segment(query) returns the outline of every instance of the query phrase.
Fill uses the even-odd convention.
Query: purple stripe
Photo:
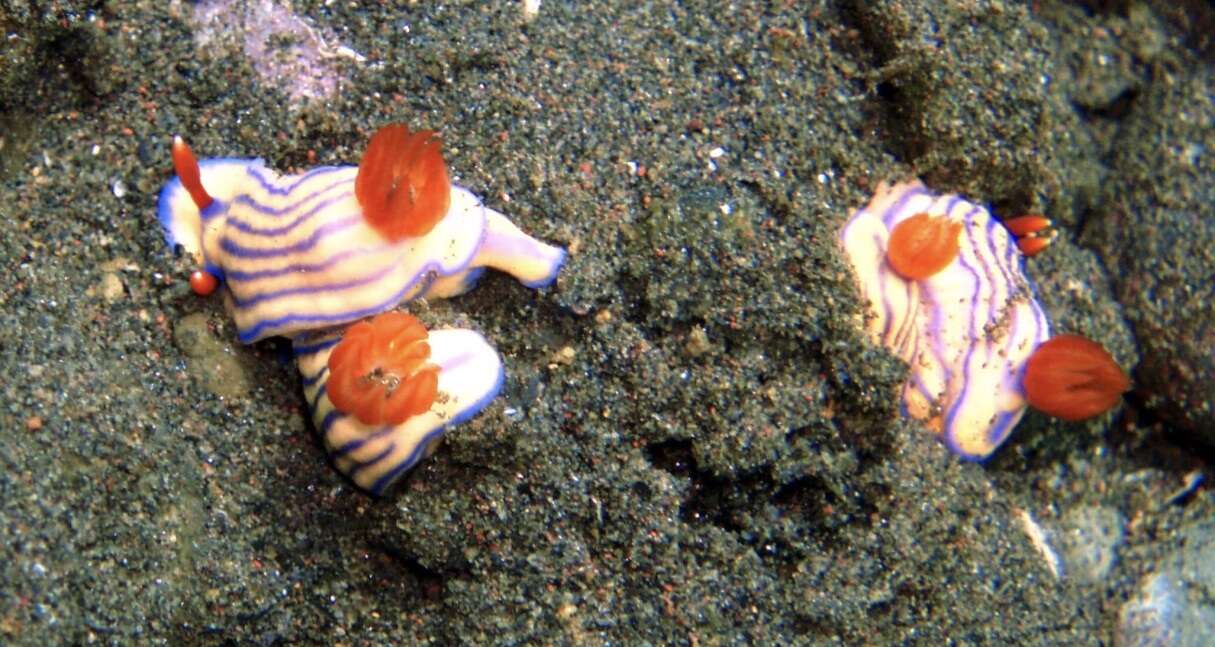
[[[260,337],[261,333],[268,328],[275,328],[294,323],[343,323],[380,313],[397,305],[403,298],[421,279],[441,270],[436,264],[428,264],[399,290],[387,299],[371,306],[359,309],[327,314],[295,314],[268,320],[262,320],[248,329],[238,330],[238,338],[244,343],[248,344]]]
[[[993,448],[1002,444],[1005,439],[1009,436],[1015,424],[1020,418],[1022,411],[1018,410],[1013,412],[1006,412],[998,414],[995,422],[989,431],[987,439]]]
[[[934,393],[930,392],[928,387],[921,377],[922,371],[917,370],[913,365],[909,373],[912,382],[908,386],[914,386],[914,390],[918,391],[928,402],[935,403],[940,407],[940,398],[943,394]],[[912,362],[915,362],[917,358],[912,358]]]
[[[425,454],[430,444],[445,431],[445,426],[442,426],[422,438],[413,451],[404,459],[374,482],[369,490],[372,494],[379,496],[385,488],[398,478],[402,474],[412,468]]]
[[[1021,304],[1013,302],[1010,307],[1010,316],[1013,322],[1010,333],[1007,348],[1012,351],[1019,337],[1023,323],[1031,328],[1037,328],[1039,323],[1037,316],[1038,307],[1025,276],[1020,252],[1001,222],[995,225],[1004,231],[991,233],[993,237],[1003,235],[1008,242],[1005,254],[1003,267],[1010,283],[1016,286],[1015,299],[1024,301],[1024,307],[1029,308],[1030,320],[1022,323]],[[1023,398],[1025,394],[1021,381],[1025,363],[1022,361],[1011,378],[1005,377],[1006,389],[1009,380],[1012,380],[1011,389]],[[1037,338],[1039,333],[1035,332],[1032,337]]]
[[[312,342],[307,344],[293,344],[293,354],[298,358],[307,355],[315,354],[332,347],[339,343],[342,339],[339,335],[316,342]]]
[[[1015,350],[1021,325],[1021,318],[1018,314],[1019,308],[1018,304],[1009,301],[1006,311],[1006,316],[1010,321],[1001,353],[1001,359],[1003,363],[1007,365],[1011,362],[1011,355]]]
[[[347,476],[353,479],[356,473],[365,468],[371,466],[387,457],[396,448],[396,443],[390,441],[385,449],[367,461],[354,461],[355,465],[344,472]]]
[[[319,431],[324,435],[327,435],[333,424],[346,415],[335,408],[325,415],[321,422]],[[315,412],[315,403],[310,405]]]
[[[394,431],[395,427],[390,425],[381,428],[376,431],[369,434],[365,437],[349,441],[342,445],[329,451],[330,456],[335,459],[342,457],[360,448],[370,441],[376,440]],[[345,417],[345,414],[335,411],[328,415],[337,413],[337,417]],[[325,428],[326,433],[336,420],[330,422]]]
[[[931,287],[931,279],[921,282],[920,287],[927,301],[932,304],[928,327],[929,334],[933,337],[928,345],[929,350],[943,373],[942,386],[944,393],[936,394],[928,392],[926,386],[920,380],[918,388],[929,401],[941,404],[940,398],[949,396],[955,379],[952,358],[946,357],[946,351],[949,345],[942,332],[945,305]],[[947,433],[951,425],[951,419],[955,416],[969,380],[967,365],[963,363],[961,379],[963,386],[963,393],[953,399],[954,404],[946,415],[943,432]],[[942,201],[945,205],[942,217],[952,220],[950,212],[962,198],[956,196],[935,197],[929,207],[929,212],[939,209]],[[978,281],[978,275],[967,265],[960,254],[956,260],[962,268],[970,271]],[[971,300],[971,310],[973,314],[979,285],[977,282]],[[963,217],[964,228],[966,223]]]
[[[264,331],[285,327],[294,324],[332,324],[343,323],[375,314],[396,306],[424,278],[451,276],[465,270],[475,257],[484,239],[486,231],[484,216],[482,211],[481,228],[480,235],[475,244],[469,247],[469,255],[446,267],[442,264],[442,259],[429,261],[418,269],[412,278],[400,289],[388,298],[376,304],[363,308],[333,313],[289,314],[275,319],[263,320],[248,328],[237,330],[242,343],[249,343],[261,337]],[[424,294],[426,289],[422,289],[415,294]]]
[[[300,253],[311,249],[323,238],[359,224],[363,219],[361,213],[325,224],[319,227],[307,238],[287,247],[259,248],[246,247],[234,242],[225,234],[220,245],[221,249],[233,257],[246,259],[267,258],[273,258],[291,254]]]
[[[927,193],[923,186],[916,186],[904,192],[902,196],[889,207],[886,210],[880,218],[888,230],[892,229],[893,220],[896,215],[906,206],[907,202],[916,197]]]
[[[985,441],[991,445],[992,451],[1001,445],[1011,432],[1021,417],[1022,411],[1011,411],[997,414],[986,434]],[[988,455],[967,453],[962,450],[958,442],[958,435],[953,429],[947,429],[944,439],[946,445],[951,452],[967,460],[980,461],[985,459]]]
[[[236,213],[231,213],[227,221],[227,225],[245,233],[264,236],[280,236],[288,233],[298,226],[310,220],[320,211],[329,208],[334,204],[348,198],[347,194],[339,195],[318,202],[311,208],[285,225],[273,227],[258,227],[249,223],[245,220],[237,217]],[[261,209],[246,196],[240,196],[234,202],[258,213],[269,216],[274,214],[269,214]]]
[[[891,314],[887,318],[883,328],[882,337],[897,353],[901,345],[899,339],[904,336],[907,327],[915,324],[917,317],[913,316],[903,316],[904,328],[891,337],[891,326],[895,319],[894,312],[890,304],[884,288],[886,281],[880,281],[883,305],[886,311]],[[883,218],[883,223],[889,232],[897,219],[901,220],[900,213],[911,199],[919,195],[923,195],[927,193],[921,186],[905,192],[891,208],[887,209]],[[912,286],[914,282],[898,277],[901,282],[907,285],[908,299],[908,308],[913,314],[918,308],[917,299],[911,298]],[[879,277],[884,276],[885,272],[893,272],[884,257],[879,270]],[[946,216],[953,203],[960,199],[953,195],[947,201],[951,206],[946,208]],[[938,199],[933,200],[927,210],[932,211]],[[920,289],[928,291],[926,285]],[[878,247],[882,247],[879,241]]]
[[[395,265],[389,264],[374,273],[364,277],[347,281],[316,286],[307,286],[257,293],[246,298],[240,298],[233,291],[233,302],[235,307],[243,310],[260,303],[286,297],[303,294],[317,294],[334,291],[341,291],[364,286],[381,280],[396,269]]]
[[[917,329],[919,304],[918,303],[918,294],[913,294],[915,285],[915,282],[905,282],[906,286],[903,290],[907,293],[906,304],[906,308],[903,314],[903,325],[895,333],[893,340],[894,348],[897,350],[903,348],[906,343],[908,335],[915,333]]]
[[[226,283],[227,275],[223,268],[209,260],[206,256],[206,251],[204,247],[202,250],[204,258],[203,269],[207,272],[215,276],[218,281],[222,283]]]
[[[1049,323],[1041,306],[1037,300],[1036,289],[1025,272],[1026,259],[1024,255],[1020,254],[1019,249],[1015,250],[1015,244],[1010,244],[1009,253],[1017,258],[1016,266],[1020,272],[1020,276],[1027,292],[1026,297],[1037,321],[1037,327],[1038,331],[1035,340],[1039,345],[1049,337]]]
[[[883,327],[882,334],[882,339],[886,341],[889,337],[894,318],[894,310],[890,302],[886,285],[885,276],[891,271],[884,253],[879,263],[878,272],[878,290],[881,301],[882,309],[887,313]],[[879,234],[874,234],[873,241],[874,246],[881,250],[884,242]]]
[[[1011,242],[1005,248],[1002,255],[996,242],[1000,236],[1007,237],[1008,233],[1001,223],[991,219],[990,214],[987,226],[987,248],[991,256],[997,260],[996,264],[999,269],[1005,284],[1009,286],[1009,299],[1027,295],[1023,295],[1024,280],[1018,277],[1015,271],[1016,265],[1015,255],[1019,253]]]
[[[209,220],[217,216],[222,215],[227,213],[229,203],[213,198],[212,203],[204,209],[200,211],[200,222],[205,223]],[[199,233],[201,239],[201,230]]]
[[[551,263],[549,273],[545,276],[539,279],[532,281],[521,281],[525,287],[535,289],[547,287],[555,281],[558,273],[565,263],[566,258],[566,254],[564,250],[560,249],[556,259]],[[472,277],[474,282],[478,277]],[[542,249],[538,245],[536,249]]]
[[[955,419],[967,396],[971,380],[970,371],[970,361],[976,348],[979,344],[974,341],[978,339],[976,328],[978,301],[982,290],[983,278],[979,271],[969,265],[960,254],[958,260],[959,265],[969,271],[974,277],[975,282],[970,301],[968,330],[971,342],[964,356],[962,366],[961,389],[954,398],[954,402],[946,416],[945,423],[946,434],[953,428]],[[977,248],[973,236],[973,227],[965,227],[967,238],[973,248]],[[973,211],[964,216],[964,221],[968,223]],[[982,255],[977,256],[982,262]]]
[[[327,379],[326,382],[319,387],[308,405],[311,412],[315,413],[319,405],[319,400],[327,394]],[[329,419],[332,414],[337,411],[336,409],[328,414],[323,422],[323,426],[327,429],[334,421]]]
[[[928,321],[927,332],[930,337],[930,342],[926,345],[943,373],[942,385],[947,395],[953,377],[952,362],[947,361],[943,349],[949,346],[943,339],[942,330],[943,308],[939,300],[927,282],[921,284],[921,289],[926,297],[927,301],[934,305],[930,309],[931,314]],[[937,394],[929,399],[935,399]]]
[[[1032,305],[1032,296],[1029,292],[1023,275],[1017,267],[1016,255],[1019,254],[1003,226],[994,220],[989,221],[996,228],[988,227],[988,238],[992,256],[995,260],[1005,284],[1009,289],[1009,293],[1004,302],[1002,318],[1010,321],[1004,349],[1010,352],[1014,350],[1024,325],[1032,325],[1032,322],[1023,322],[1020,313],[1023,301],[1025,305]],[[1001,256],[998,243],[1007,242]],[[1007,355],[1002,358],[1005,364],[1009,364],[1011,360]]]
[[[1024,375],[1028,362],[1023,360],[1017,367],[1011,379],[1013,383],[1012,388],[1022,399],[1026,399],[1026,393],[1023,384]],[[1034,347],[1036,350],[1036,343]]]
[[[318,381],[327,377],[328,367],[325,366],[315,374],[310,376],[301,374],[302,382],[302,386],[306,388],[314,384]],[[321,388],[325,388],[323,385]]]
[[[307,192],[297,199],[293,199],[284,206],[274,207],[257,202],[249,194],[243,194],[237,197],[234,201],[246,206],[267,216],[278,217],[296,209],[309,200],[327,193],[339,187],[353,184],[353,179],[336,180],[320,189]],[[348,196],[350,191],[342,191],[342,197]],[[332,201],[334,197],[328,199]]]
[[[457,294],[462,294],[472,289],[485,271],[486,267],[477,267],[468,269],[464,277],[458,290]]]
[[[353,168],[352,166],[330,166],[318,167],[298,176],[287,187],[279,188],[275,183],[291,176],[281,176],[273,171],[269,171],[273,176],[273,180],[268,180],[259,172],[266,167],[260,163],[255,165],[251,165],[246,168],[246,174],[254,179],[266,192],[277,195],[287,195],[302,183],[318,176]]]
[[[1011,278],[1004,272],[999,261],[999,255],[993,247],[989,229],[984,229],[983,239],[975,239],[974,227],[969,226],[980,209],[972,205],[972,209],[965,216],[967,239],[980,266],[980,272],[977,277],[979,281],[973,301],[977,313],[979,295],[985,292],[997,297],[996,288],[999,284],[996,278],[1002,276],[1007,282]],[[998,324],[997,317],[1007,303],[1007,296],[999,303],[991,302],[983,326],[986,331],[988,326]],[[989,255],[994,260],[996,267],[994,272],[988,260]],[[972,321],[972,338],[977,339],[978,331],[974,330]],[[984,290],[985,285],[990,287]]]
[[[439,365],[442,371],[453,371],[458,369],[468,362],[474,359],[475,353],[468,352],[464,352],[450,358]]]
[[[377,496],[402,474],[414,466],[426,453],[430,445],[449,428],[462,423],[472,418],[490,403],[498,394],[504,381],[504,370],[500,367],[494,385],[487,391],[483,397],[459,410],[447,421],[420,439],[414,451],[395,467],[374,482],[369,492]]]
[[[1031,287],[1031,305],[1039,322],[1038,329],[1038,334],[1036,339],[1037,345],[1044,342],[1050,337],[1049,324],[1044,311],[1033,296]]]
[[[944,196],[945,204],[943,215],[946,219],[952,221],[954,220],[951,215],[954,208],[963,199],[959,196],[953,195],[947,195],[949,196]],[[962,221],[964,225],[968,223],[968,218],[963,215]],[[938,198],[939,201],[942,198]]]
[[[366,255],[382,253],[386,249],[393,247],[393,245],[387,244],[370,248],[350,249],[345,250],[319,263],[304,263],[287,265],[280,268],[254,271],[247,271],[229,270],[226,275],[233,281],[252,281],[260,279],[277,277],[288,274],[301,273],[322,272],[356,255]]]

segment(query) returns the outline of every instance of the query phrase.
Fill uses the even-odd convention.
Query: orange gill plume
[[[395,242],[407,237],[423,236],[446,214],[450,204],[451,185],[441,151],[441,139],[432,131],[411,132],[404,124],[392,124],[382,128],[373,135],[360,162],[355,185],[355,193],[367,223],[387,239]]]
[[[327,387],[328,396],[335,408],[353,416],[366,425],[396,425],[429,409],[436,398],[439,367],[429,363],[430,349],[427,330],[414,316],[400,312],[388,312],[351,326],[330,355],[327,363],[330,375]]]
[[[1031,406],[1051,416],[1070,421],[1078,421],[1093,417],[1112,409],[1130,387],[1129,379],[1106,350],[1099,344],[1079,335],[1063,334],[1051,338],[1040,345],[1028,359],[1023,380],[1026,397]]]
[[[896,225],[891,232],[887,252],[887,259],[891,267],[904,278],[910,280],[923,280],[939,272],[950,264],[958,255],[960,247],[958,239],[962,229],[962,223],[951,221],[947,216],[934,216],[924,212],[910,217]]]

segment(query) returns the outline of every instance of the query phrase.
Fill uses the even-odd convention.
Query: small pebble
[[[100,287],[100,291],[103,298],[107,301],[115,301],[123,297],[125,292],[125,288],[121,280],[116,273],[108,272],[102,276]]]
[[[708,338],[706,331],[699,326],[694,326],[688,333],[687,340],[684,349],[686,354],[691,357],[698,357],[712,350],[712,345]]]
[[[178,347],[189,359],[187,364],[190,374],[210,392],[220,397],[231,400],[248,397],[251,389],[251,378],[237,354],[230,345],[222,342],[209,328],[206,315],[201,313],[193,313],[182,318],[174,324],[174,339]]]
[[[550,362],[554,364],[564,365],[568,365],[572,363],[576,356],[576,352],[572,346],[565,346],[554,353],[550,358]]]
[[[1122,606],[1119,612],[1119,622],[1114,635],[1114,646],[1119,647],[1153,647],[1167,645],[1171,647],[1206,647],[1215,643],[1215,605],[1209,596],[1215,585],[1215,525],[1209,522],[1192,525],[1181,531],[1177,550],[1159,560],[1150,573],[1144,576],[1134,594]]]

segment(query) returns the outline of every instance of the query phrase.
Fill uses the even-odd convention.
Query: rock
[[[250,379],[246,369],[230,345],[222,343],[209,328],[206,314],[195,313],[183,317],[174,325],[174,340],[179,349],[188,356],[188,371],[210,392],[224,399],[235,399],[247,396],[250,390]]]
[[[1157,571],[1142,580],[1134,597],[1126,602],[1121,609],[1115,640],[1116,647],[1144,647],[1167,644],[1173,647],[1201,647],[1215,643],[1215,590],[1215,524],[1208,523],[1189,528],[1179,549],[1162,559]]]
[[[1103,506],[1087,507],[1074,508],[1065,513],[1056,528],[1055,539],[1062,559],[1064,576],[1077,581],[1095,584],[1104,580],[1117,560],[1117,550],[1123,542],[1124,536],[1123,528],[1124,520],[1120,512],[1115,508]]]
[[[1210,268],[1215,267],[1215,220],[1210,209],[1215,202],[1215,131],[1209,127],[1215,120],[1215,106],[1209,99],[1215,92],[1215,72],[1204,66],[1204,72],[1184,79],[1166,74],[1139,98],[1115,149],[1114,168],[1122,180],[1109,185],[1100,217],[1094,217],[1084,237],[1096,244],[1105,266],[1114,269],[1115,291],[1133,327],[1143,360],[1134,374],[1137,389],[1162,418],[1195,435],[1203,443],[1215,447],[1215,294]]]

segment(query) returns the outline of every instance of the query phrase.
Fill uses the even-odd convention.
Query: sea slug
[[[969,459],[985,459],[1006,439],[1025,411],[1027,402],[1022,380],[1026,363],[1033,351],[1051,335],[1048,321],[1022,268],[1023,256],[1013,235],[983,207],[955,195],[934,195],[917,180],[892,185],[882,184],[867,206],[856,211],[841,230],[840,241],[856,275],[862,295],[871,308],[866,328],[872,340],[885,346],[907,363],[911,371],[901,397],[905,413],[926,423],[954,453]],[[892,252],[892,234],[906,222],[912,229],[901,237],[925,240],[898,243]],[[929,258],[892,260],[907,246],[917,247]],[[905,277],[893,263],[910,267]]]
[[[437,134],[390,124],[373,135],[359,166],[320,167],[298,175],[279,175],[257,159],[197,159],[179,136],[171,149],[176,173],[160,193],[159,218],[170,246],[190,255],[200,268],[189,277],[192,290],[204,296],[221,287],[241,342],[252,343],[275,335],[291,338],[311,416],[336,467],[362,489],[377,495],[426,455],[442,432],[479,412],[497,395],[503,380],[502,360],[478,332],[459,329],[426,330],[414,317],[395,310],[415,297],[452,297],[470,289],[486,267],[504,271],[531,288],[552,284],[565,259],[564,250],[532,238],[469,191],[450,183]]]

